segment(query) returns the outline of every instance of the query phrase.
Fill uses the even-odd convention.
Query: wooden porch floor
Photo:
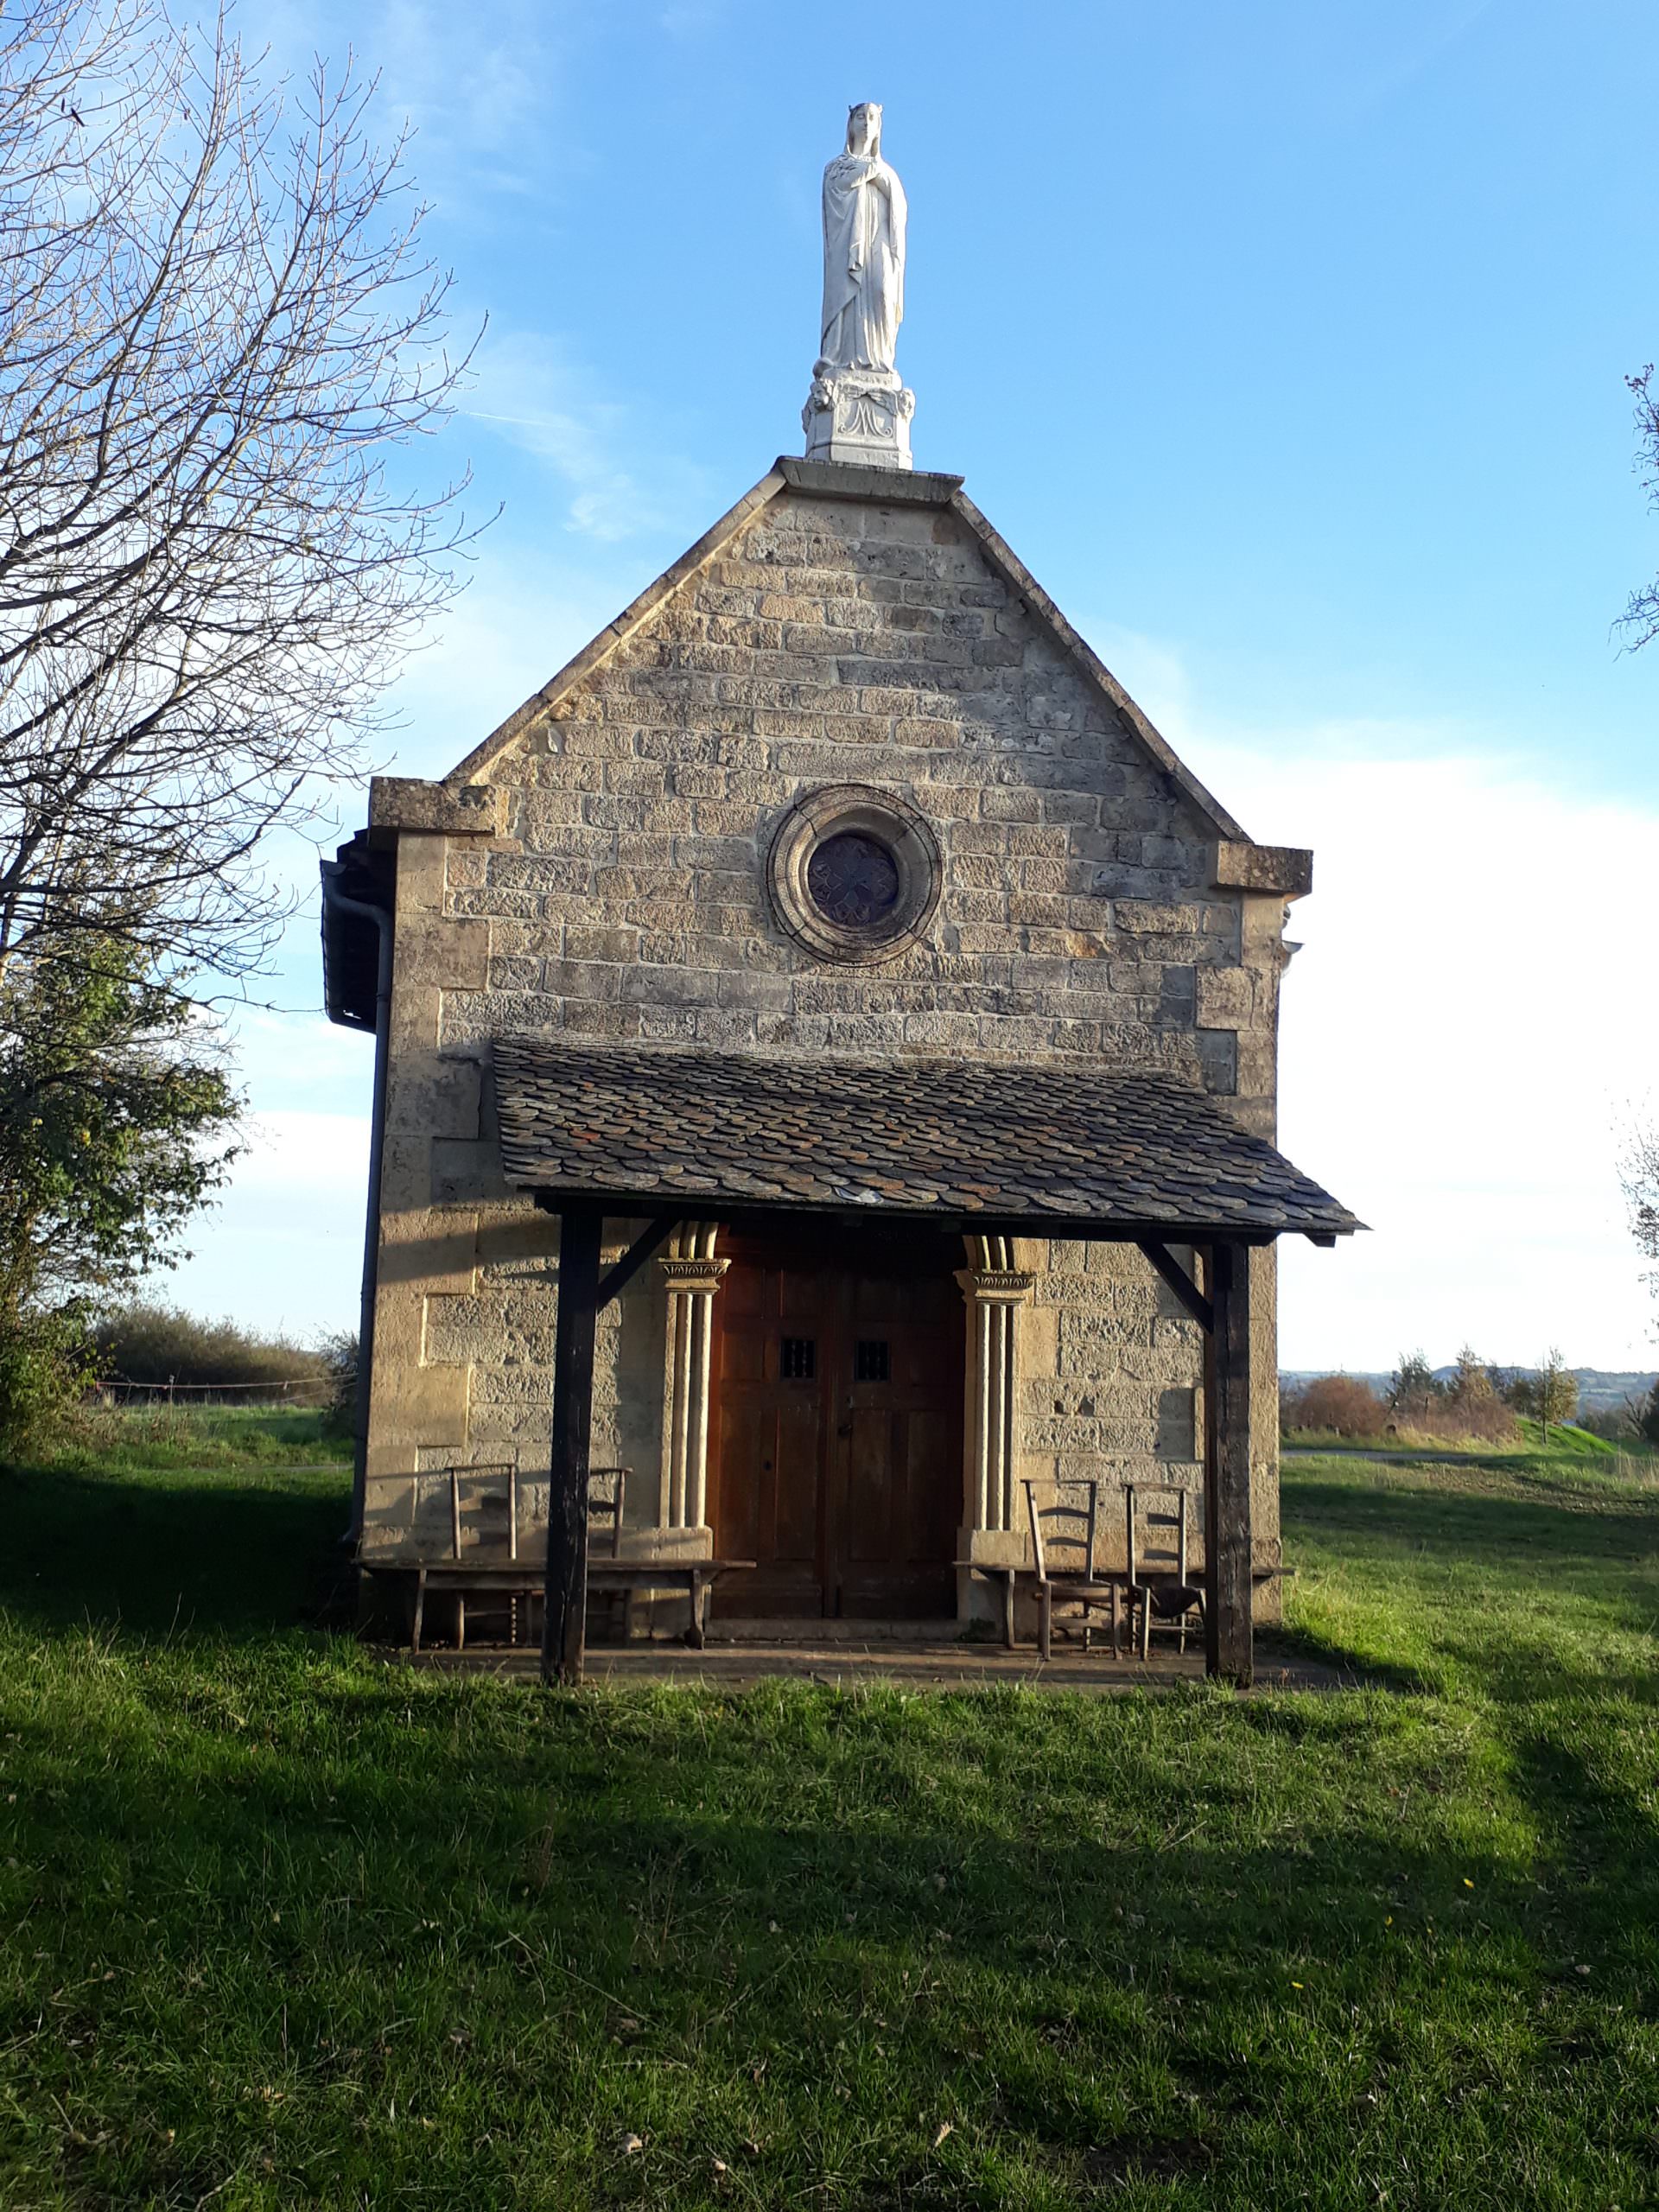
[[[768,1680],[808,1681],[843,1690],[879,1684],[918,1690],[963,1691],[1008,1682],[1043,1689],[1109,1694],[1203,1680],[1202,1644],[1180,1654],[1168,1646],[1147,1661],[1060,1646],[1046,1665],[1033,1646],[1007,1650],[999,1643],[962,1641],[955,1622],[931,1634],[926,1624],[817,1622],[764,1624],[711,1624],[707,1646],[699,1652],[671,1641],[591,1645],[586,1656],[587,1680],[608,1686],[664,1684],[741,1691]],[[532,1679],[539,1671],[539,1654],[530,1648],[471,1646],[465,1651],[428,1649],[408,1663],[438,1669]],[[1278,1648],[1264,1635],[1257,1642],[1256,1689],[1327,1689],[1352,1685],[1336,1669]]]

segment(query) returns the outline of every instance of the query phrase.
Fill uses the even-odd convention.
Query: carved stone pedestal
[[[913,391],[903,386],[896,372],[819,368],[816,372],[803,416],[807,459],[904,469],[912,468],[908,426],[916,404]]]

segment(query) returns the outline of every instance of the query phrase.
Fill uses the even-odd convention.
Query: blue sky
[[[1627,373],[1659,352],[1651,219],[1659,17],[1650,6],[1194,0],[1182,6],[922,4],[852,12],[749,0],[564,5],[245,4],[242,35],[294,67],[315,48],[381,69],[385,126],[407,114],[435,255],[454,268],[459,320],[489,321],[462,414],[412,465],[423,478],[470,461],[480,511],[504,503],[463,599],[399,684],[398,770],[440,775],[800,438],[798,415],[817,340],[817,181],[853,99],[878,98],[912,212],[901,369],[918,392],[917,462],[952,470],[1177,746],[1260,839],[1315,846],[1317,895],[1297,911],[1284,1025],[1284,1142],[1375,1225],[1354,1251],[1287,1255],[1283,1351],[1287,1365],[1388,1365],[1402,1345],[1525,1360],[1556,1342],[1575,1363],[1659,1363],[1614,1179],[1618,1122],[1659,1085],[1652,1033],[1659,654],[1621,655],[1611,629],[1630,589],[1659,570],[1659,531],[1634,476]],[[191,1306],[307,1331],[352,1318],[370,1071],[367,1045],[320,1023],[313,915],[296,925],[276,999],[296,1012],[243,1024],[256,1142],[171,1289]]]

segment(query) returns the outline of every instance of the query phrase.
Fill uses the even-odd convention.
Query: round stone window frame
[[[943,883],[940,849],[931,826],[918,810],[899,795],[871,786],[848,784],[820,788],[799,799],[780,823],[771,846],[767,872],[770,899],[781,925],[794,940],[819,958],[850,964],[878,964],[893,960],[923,938],[938,909]],[[872,838],[891,855],[899,874],[899,888],[893,907],[870,925],[849,925],[833,921],[816,906],[808,887],[808,869],[814,851],[830,838],[849,833]]]

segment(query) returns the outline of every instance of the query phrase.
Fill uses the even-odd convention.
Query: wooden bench
[[[461,1558],[411,1562],[387,1561],[389,1567],[413,1567],[415,1578],[410,1648],[413,1655],[421,1651],[426,1594],[429,1587],[453,1592],[456,1606],[456,1650],[465,1649],[467,1597],[472,1592],[499,1593],[529,1602],[542,1598],[545,1576],[541,1567],[524,1561],[490,1563],[464,1555]],[[729,1572],[752,1569],[755,1562],[745,1560],[629,1561],[607,1559],[590,1565],[588,1580],[589,1593],[620,1592],[630,1593],[644,1589],[684,1590],[690,1600],[691,1618],[684,1639],[694,1649],[704,1648],[707,1590],[716,1579]]]
[[[455,1649],[465,1649],[467,1593],[492,1592],[529,1605],[544,1594],[545,1561],[519,1559],[519,1473],[516,1462],[451,1465],[417,1471],[410,1478],[418,1491],[423,1481],[442,1483],[448,1489],[449,1554],[443,1558],[359,1560],[365,1570],[414,1573],[410,1623],[410,1653],[421,1649],[427,1591],[435,1586],[454,1594],[456,1617]],[[754,1561],[698,1560],[660,1561],[622,1558],[626,1484],[632,1470],[619,1465],[590,1469],[589,1529],[601,1541],[590,1550],[587,1581],[588,1593],[621,1593],[626,1600],[641,1589],[684,1589],[690,1603],[691,1621],[685,1640],[695,1648],[703,1648],[707,1589],[721,1573],[753,1567]],[[505,1558],[486,1548],[462,1548],[462,1483],[497,1482],[505,1477]],[[625,1636],[631,1616],[631,1603],[625,1615]]]

